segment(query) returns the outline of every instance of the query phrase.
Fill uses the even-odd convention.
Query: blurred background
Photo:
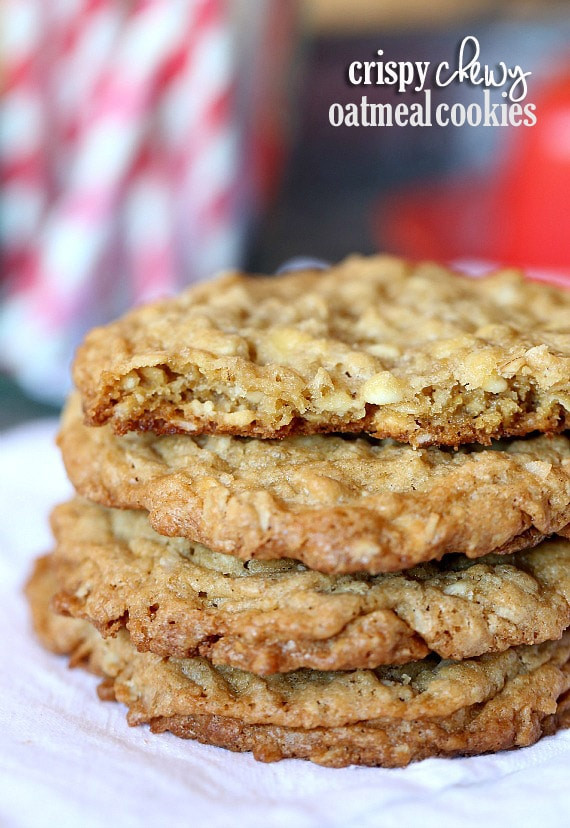
[[[0,255],[0,428],[56,411],[69,386],[69,365],[74,348],[89,327],[112,319],[131,305],[174,292],[221,269],[236,266],[270,274],[293,257],[308,256],[334,262],[349,253],[387,250],[417,258],[430,257],[483,269],[498,263],[516,263],[543,277],[567,281],[570,263],[570,3],[534,0],[349,0],[6,0],[2,0],[0,54]],[[452,61],[462,37],[478,36],[483,63],[517,65],[530,72],[528,101],[537,105],[536,127],[332,128],[328,115],[331,102],[358,102],[363,93],[373,102],[396,102],[392,89],[348,87],[345,68],[352,60],[372,60],[380,47],[386,60]],[[438,92],[441,101],[481,101],[480,89],[454,84]]]

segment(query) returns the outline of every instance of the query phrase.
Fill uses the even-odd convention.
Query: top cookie
[[[336,431],[363,432],[420,445],[477,442],[488,444],[492,438],[526,434],[532,431],[554,432],[570,425],[570,292],[530,282],[509,270],[479,280],[462,277],[434,264],[409,264],[390,256],[352,257],[326,271],[307,271],[271,278],[231,275],[191,289],[177,297],[136,309],[114,323],[92,331],[77,352],[73,376],[80,391],[87,420],[93,425],[112,421],[115,431],[150,430],[159,433],[225,433],[266,437]]]

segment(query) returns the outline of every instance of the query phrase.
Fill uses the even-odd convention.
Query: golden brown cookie
[[[73,638],[80,622],[84,637],[74,645],[71,659],[105,678],[101,694],[106,698],[114,697],[128,706],[129,724],[149,723],[154,730],[165,730],[238,750],[252,750],[258,758],[268,761],[295,755],[327,765],[340,766],[355,763],[399,767],[419,758],[473,754],[529,744],[567,723],[567,696],[570,685],[570,637],[567,633],[560,641],[520,648],[461,662],[442,661],[435,657],[403,666],[344,672],[323,672],[304,670],[262,678],[231,667],[214,667],[206,659],[167,659],[154,654],[137,652],[124,629],[114,638],[103,640],[89,623],[62,619],[54,628],[48,607],[52,587],[46,563],[35,572],[28,589],[37,628],[45,644],[60,652],[70,640],[60,625],[73,623]]]
[[[493,552],[508,552],[528,547],[570,523],[570,439],[564,435],[503,442],[483,451],[465,448],[455,451],[432,447],[415,450],[406,445],[330,435],[317,435],[270,441],[214,435],[114,435],[110,427],[90,428],[83,425],[78,398],[72,398],[64,415],[59,441],[69,476],[80,494],[107,506],[149,510],[152,525],[161,534],[189,537],[216,551],[248,559],[296,558],[311,568],[326,572],[395,571],[454,552],[474,558]]]
[[[145,513],[106,509],[77,499],[56,508],[51,519],[57,545],[53,558],[60,588],[54,604],[58,611],[90,621],[105,638],[126,626],[136,648],[166,656],[204,656],[215,664],[229,665],[263,675],[294,670],[303,667],[331,671],[399,664],[426,657],[430,650],[445,658],[462,659],[515,646],[557,639],[570,624],[570,542],[563,540],[545,542],[531,552],[504,557],[489,556],[474,563],[462,556],[448,556],[443,563],[424,565],[400,574],[331,576],[308,570],[292,560],[245,563],[183,539],[167,539],[151,530]]]
[[[162,433],[227,433],[267,438],[291,434],[342,431],[389,437],[417,445],[489,442],[494,438],[525,435],[533,430],[552,433],[570,425],[570,292],[527,281],[511,270],[480,279],[462,277],[434,264],[412,264],[387,256],[353,257],[326,271],[307,271],[276,277],[229,276],[192,288],[178,297],[136,309],[118,321],[92,331],[78,351],[73,374],[90,424],[110,422],[119,434],[132,429]]]

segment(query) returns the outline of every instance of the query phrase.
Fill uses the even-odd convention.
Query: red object
[[[375,217],[377,238],[382,248],[417,259],[429,258],[448,261],[468,258],[533,268],[545,268],[570,272],[570,73],[548,85],[537,100],[537,124],[532,127],[520,127],[511,130],[511,144],[505,165],[497,174],[486,179],[463,178],[402,191],[383,200]]]

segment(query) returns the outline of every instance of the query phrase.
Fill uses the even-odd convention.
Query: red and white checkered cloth
[[[117,315],[129,305],[168,293],[223,268],[239,265],[245,234],[259,190],[252,154],[251,106],[237,105],[244,72],[251,72],[254,62],[244,53],[242,28],[255,28],[259,48],[275,17],[290,18],[292,4],[267,0],[245,6],[238,0],[13,0],[4,0],[3,78],[5,87],[0,132],[0,172],[2,188],[2,245],[7,295],[0,313],[0,351],[3,367],[14,372],[32,392],[57,397],[65,390],[72,347],[88,327]],[[250,94],[256,90],[256,78],[248,80]]]

